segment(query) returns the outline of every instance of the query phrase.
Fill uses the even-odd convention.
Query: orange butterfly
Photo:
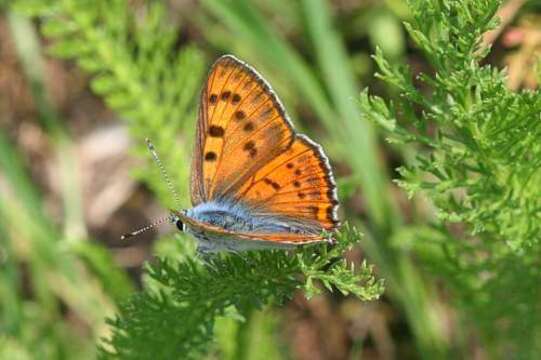
[[[199,244],[198,250],[205,252],[224,250],[236,251],[261,248],[286,247],[330,240],[322,236],[323,231],[332,231],[338,228],[336,187],[328,160],[321,147],[306,136],[295,132],[282,104],[269,85],[253,68],[231,55],[226,55],[219,58],[212,67],[201,93],[197,130],[191,173],[191,198],[193,209],[173,211],[171,219],[179,229],[194,235]]]

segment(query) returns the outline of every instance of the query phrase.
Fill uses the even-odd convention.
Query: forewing
[[[213,66],[202,91],[196,138],[196,145],[192,167],[192,203],[196,205],[202,202],[227,197],[233,193],[237,193],[240,186],[262,166],[278,156],[289,148],[295,137],[282,105],[270,87],[255,70],[232,56],[227,55],[219,58]]]

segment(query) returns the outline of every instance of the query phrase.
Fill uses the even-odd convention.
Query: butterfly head
[[[185,215],[185,210],[178,211],[174,210],[170,210],[170,222],[176,226],[181,232],[185,232],[185,225],[182,220],[182,215]]]

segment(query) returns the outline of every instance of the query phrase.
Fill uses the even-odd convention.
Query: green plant
[[[357,270],[340,258],[343,252],[359,241],[360,237],[356,231],[346,226],[344,230],[338,237],[338,244],[330,248],[326,245],[306,248],[292,253],[281,251],[251,252],[240,255],[219,255],[210,257],[203,263],[196,258],[190,257],[179,263],[160,260],[146,269],[155,286],[135,296],[121,308],[119,315],[110,322],[114,330],[114,335],[102,348],[104,357],[112,357],[143,359],[151,357],[164,358],[197,358],[208,351],[216,317],[225,317],[241,320],[252,311],[271,304],[280,304],[298,289],[305,291],[308,297],[321,292],[320,283],[330,290],[336,289],[345,295],[352,294],[364,300],[376,299],[383,291],[382,281],[376,281],[372,273],[372,268],[365,263]]]
[[[0,358],[12,358],[29,359],[39,355],[48,358],[91,358],[95,356],[94,341],[104,334],[103,317],[114,310],[116,301],[122,301],[133,289],[124,273],[118,269],[109,253],[101,246],[90,241],[84,229],[73,164],[73,149],[59,116],[48,100],[44,90],[41,52],[35,31],[28,19],[9,13],[9,27],[17,43],[17,55],[20,60],[36,106],[38,124],[50,143],[50,150],[57,155],[60,170],[58,176],[62,179],[61,194],[63,211],[70,214],[59,224],[46,212],[42,195],[31,179],[26,161],[4,132],[0,131],[0,341]],[[77,327],[87,332],[87,337],[81,337],[73,330]],[[77,322],[66,321],[64,317],[68,311]]]
[[[512,352],[526,358],[537,358],[541,350],[537,338],[540,330],[539,303],[541,274],[539,270],[541,223],[541,184],[541,128],[539,115],[541,111],[541,93],[537,91],[512,92],[505,86],[505,72],[481,63],[491,49],[479,47],[481,36],[496,25],[495,13],[501,2],[496,0],[445,1],[410,1],[413,18],[406,28],[433,68],[434,74],[418,74],[414,78],[407,68],[392,66],[379,51],[374,57],[379,67],[378,77],[398,91],[400,95],[391,102],[362,92],[360,104],[364,114],[387,131],[389,142],[399,147],[415,146],[417,155],[399,170],[402,178],[397,182],[412,196],[419,193],[431,199],[437,208],[437,218],[427,226],[412,227],[396,235],[398,246],[410,248],[430,266],[433,275],[443,278],[455,296],[455,300],[462,310],[465,325],[478,331],[488,352],[495,357]]]
[[[198,92],[205,63],[200,51],[187,45],[176,52],[175,45],[178,34],[177,29],[169,22],[162,3],[154,2],[144,6],[139,10],[145,15],[138,19],[125,1],[49,1],[19,0],[14,3],[13,9],[23,14],[40,17],[42,34],[56,40],[48,49],[49,54],[57,57],[74,60],[84,70],[93,75],[91,86],[96,93],[103,97],[108,106],[117,111],[129,125],[129,129],[136,140],[136,154],[147,156],[147,150],[144,140],[148,136],[157,146],[165,164],[189,164],[186,146],[177,146],[177,136],[184,128],[191,129],[186,119],[195,119],[193,101]],[[177,207],[164,183],[159,180],[159,170],[150,166],[147,171],[137,172],[138,177],[155,191],[168,207]],[[188,167],[177,166],[170,172],[175,184],[186,185]],[[181,199],[188,199],[187,194],[183,191]],[[186,138],[192,139],[191,131]]]

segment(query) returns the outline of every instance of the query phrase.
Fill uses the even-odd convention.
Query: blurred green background
[[[340,359],[491,358],[498,346],[484,341],[464,316],[445,283],[419,259],[430,258],[433,244],[417,247],[411,238],[432,236],[424,227],[436,217],[435,205],[421,194],[412,199],[391,180],[401,176],[394,169],[415,157],[416,147],[386,143],[378,128],[362,116],[358,100],[363,87],[388,100],[400,95],[375,78],[376,66],[371,56],[378,47],[392,64],[408,65],[414,74],[432,72],[431,67],[410,40],[402,23],[412,18],[405,0],[319,0],[227,1],[223,0],[117,1],[3,1],[0,16],[0,359],[95,359],[97,342],[111,333],[104,319],[113,315],[118,304],[143,285],[142,264],[157,255],[178,258],[191,240],[170,235],[176,230],[166,226],[125,243],[118,236],[162,216],[173,201],[146,151],[143,139],[149,136],[156,144],[182,198],[188,207],[188,174],[196,118],[197,94],[209,66],[220,54],[231,53],[255,66],[275,88],[300,132],[305,132],[322,144],[330,156],[338,180],[342,216],[366,233],[361,247],[347,254],[349,261],[360,263],[364,258],[375,264],[379,276],[386,281],[386,294],[379,301],[365,303],[335,294],[318,296],[308,302],[301,293],[285,306],[255,313],[243,324],[224,320],[217,323],[217,340],[211,358],[246,359]],[[507,67],[510,90],[538,88],[538,59],[541,48],[541,8],[537,1],[510,1],[500,11],[503,22],[486,40],[495,44],[485,62],[499,68]]]

